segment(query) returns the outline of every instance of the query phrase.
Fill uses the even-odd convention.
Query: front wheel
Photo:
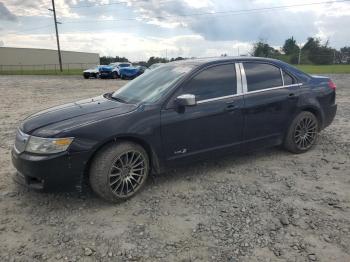
[[[319,128],[319,123],[317,117],[312,113],[307,111],[303,111],[298,115],[295,118],[292,122],[288,130],[284,143],[284,147],[288,150],[294,153],[303,153],[307,151],[313,147],[317,140]]]
[[[89,178],[91,187],[96,194],[109,201],[115,202],[128,199],[138,192],[144,185],[150,171],[149,164],[149,159],[147,153],[140,145],[130,142],[122,142],[115,144],[115,143],[108,145],[98,152],[91,165]]]

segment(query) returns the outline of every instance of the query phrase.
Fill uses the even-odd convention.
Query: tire
[[[93,159],[89,172],[89,179],[90,185],[95,193],[106,200],[113,202],[117,202],[128,199],[135,195],[144,185],[150,171],[149,158],[144,148],[137,144],[132,142],[121,142],[119,143],[112,143],[101,149]]]
[[[83,75],[84,79],[89,79],[89,76],[87,75]]]
[[[114,79],[118,79],[118,77],[119,77],[117,72],[113,72],[113,77]]]
[[[306,152],[314,146],[317,141],[319,129],[319,122],[316,116],[312,113],[307,111],[303,111],[295,117],[289,127],[285,138],[284,145],[285,149],[293,153],[297,154]]]

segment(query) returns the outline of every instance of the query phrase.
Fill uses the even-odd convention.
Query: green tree
[[[159,63],[165,63],[169,62],[169,60],[165,58],[159,57],[152,57],[154,56],[150,57],[148,61],[147,60],[147,65],[148,67],[152,65],[152,64]]]
[[[281,54],[280,53],[280,52],[269,45],[269,44],[262,40],[258,41],[259,42],[254,43],[252,52],[251,52],[253,56],[260,57],[275,57]]]
[[[292,37],[287,39],[286,39],[284,44],[282,48],[283,52],[287,55],[294,55],[298,53],[299,52],[299,48],[297,44],[296,45],[296,40]]]
[[[307,56],[310,61],[315,64],[331,64],[334,62],[335,56],[335,50],[329,47],[328,45],[328,41],[324,44],[322,46],[321,40],[318,38],[309,37],[304,45],[302,49],[302,53]]]

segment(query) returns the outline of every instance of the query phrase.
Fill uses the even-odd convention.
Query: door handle
[[[294,93],[290,93],[288,96],[289,99],[296,99],[297,97]]]
[[[227,103],[226,106],[225,110],[228,111],[233,111],[237,109],[237,106],[235,104],[231,103]]]

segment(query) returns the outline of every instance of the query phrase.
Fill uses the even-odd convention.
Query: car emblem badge
[[[184,149],[178,150],[173,153],[175,154],[184,154],[188,151],[187,150],[185,147]]]

